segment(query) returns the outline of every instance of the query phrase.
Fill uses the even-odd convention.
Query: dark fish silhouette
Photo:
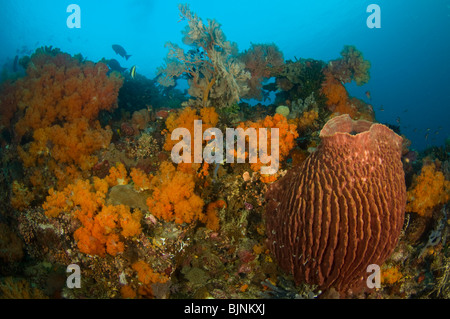
[[[18,68],[18,55],[16,55],[13,63],[13,71],[16,72],[17,72]]]
[[[121,73],[125,71],[128,68],[125,68],[121,67],[119,62],[118,61],[114,59],[111,59],[107,61],[107,64],[112,71],[117,71]]]
[[[122,57],[126,58],[127,61],[131,55],[128,55],[126,51],[122,46],[115,44],[113,45],[112,46],[113,51],[114,50],[116,54],[120,55]]]

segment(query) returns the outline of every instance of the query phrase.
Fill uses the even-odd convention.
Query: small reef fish
[[[115,51],[114,52],[127,60],[132,56],[130,55],[128,55],[126,51],[122,46],[115,44],[111,46],[113,47],[111,48]]]
[[[371,99],[371,95],[370,91],[366,91],[365,94],[370,101]]]
[[[132,79],[134,79],[136,75],[136,66],[132,66],[132,68],[130,70],[130,75]]]
[[[401,122],[401,121],[400,117],[398,117],[397,116],[396,121],[399,125]]]
[[[384,110],[383,105],[380,106],[380,111],[383,112]]]
[[[108,60],[107,64],[112,71],[117,71],[121,73],[125,71],[128,68],[125,68],[121,67],[119,62],[118,61],[114,59],[109,59],[111,60]]]

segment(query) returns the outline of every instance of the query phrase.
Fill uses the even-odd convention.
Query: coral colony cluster
[[[187,24],[182,40],[190,51],[168,42],[168,54],[155,79],[113,70],[104,61],[96,63],[45,46],[18,61],[25,71],[22,77],[6,80],[1,84],[0,107],[1,148],[0,275],[0,297],[11,298],[450,298],[449,200],[450,196],[450,143],[419,153],[409,149],[410,140],[377,121],[373,108],[361,99],[349,96],[344,84],[354,82],[361,86],[369,81],[370,64],[354,46],[344,46],[339,59],[327,62],[310,59],[284,60],[282,52],[273,44],[252,44],[248,50],[240,52],[235,43],[228,41],[216,20],[204,22],[185,5],[179,11]],[[258,133],[254,148],[271,150],[259,137],[261,129],[278,129],[279,169],[273,174],[261,174],[262,159],[250,162],[248,150],[236,150],[233,156],[243,155],[245,163],[234,161],[208,162],[204,160],[173,163],[170,153],[179,141],[170,137],[177,128],[184,128],[194,137],[196,120],[201,121],[200,134],[211,128],[240,128],[235,138],[250,142],[245,130],[253,128]],[[81,288],[68,288],[66,267],[78,264],[81,274]],[[367,284],[369,265],[379,265],[380,286],[373,288]],[[179,78],[188,79],[188,96],[174,88]],[[266,100],[270,93],[274,98],[271,104],[250,106],[244,99]],[[203,139],[196,146],[193,139],[184,147],[205,150],[212,141]]]

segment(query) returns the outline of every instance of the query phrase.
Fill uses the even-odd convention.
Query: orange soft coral
[[[260,140],[259,133],[259,128],[267,128],[267,149],[268,153],[271,148],[271,128],[279,128],[279,162],[281,162],[288,156],[290,151],[295,145],[295,140],[298,136],[297,128],[297,124],[289,124],[286,118],[280,114],[276,114],[273,116],[268,116],[264,119],[257,122],[246,121],[248,122],[239,123],[238,128],[242,128],[244,131],[248,128],[255,128],[259,144]],[[259,171],[264,164],[261,162],[260,145],[258,145],[258,158],[257,163],[251,163],[251,169],[254,171]],[[244,150],[238,150],[234,153],[242,152]],[[245,156],[248,157],[247,151]],[[265,143],[266,141],[261,141]]]
[[[14,83],[13,92],[19,92],[12,97],[17,105],[17,122],[13,124],[15,136],[18,140],[26,134],[32,137],[32,141],[26,145],[18,147],[18,153],[28,171],[29,176],[46,165],[49,169],[49,175],[56,177],[57,182],[49,178],[40,186],[46,191],[45,187],[51,187],[57,185],[59,189],[74,182],[74,178],[87,177],[89,171],[96,162],[95,152],[109,145],[112,133],[109,127],[102,128],[96,119],[101,110],[111,110],[117,106],[117,100],[118,92],[123,82],[123,78],[118,74],[114,72],[108,75],[109,69],[104,63],[85,62],[78,58],[56,51],[48,52],[43,49],[39,49],[31,57],[26,71],[27,75]]]
[[[160,167],[158,174],[153,179],[151,189],[153,191],[152,196],[147,199],[147,204],[151,213],[157,218],[161,218],[167,221],[174,221],[177,223],[189,223],[198,220],[202,220],[204,217],[202,210],[204,203],[202,199],[194,193],[195,183],[193,174],[188,173],[178,170],[169,162],[163,162]]]
[[[169,279],[166,275],[155,272],[153,270],[145,261],[139,260],[132,265],[133,270],[137,271],[138,279],[143,284],[147,285],[155,283],[164,283],[168,281]]]
[[[106,205],[106,196],[110,184],[107,180],[94,177],[92,183],[88,180],[77,180],[74,184],[70,184],[61,191],[50,190],[43,207],[45,214],[49,217],[57,217],[64,212],[70,213],[81,222],[81,226],[74,233],[74,237],[77,242],[77,246],[82,253],[97,255],[104,257],[107,253],[113,256],[124,251],[124,244],[120,239],[136,236],[142,231],[140,222],[142,218],[142,214],[140,210],[136,209],[132,213],[129,206],[121,205]],[[128,179],[125,168],[119,165],[110,169],[109,180],[117,183],[117,180]]]
[[[150,187],[150,183],[153,176],[151,175],[147,175],[145,172],[138,168],[132,168],[130,172],[130,177],[131,177],[134,184],[134,188],[135,190],[140,192],[141,191],[148,190]]]
[[[399,269],[398,265],[397,267],[383,267],[382,271],[381,272],[381,282],[382,284],[391,285],[397,282],[402,278],[402,274],[399,270]]]
[[[124,185],[128,184],[129,178],[128,178],[126,169],[123,163],[117,163],[116,166],[111,168],[108,176],[106,176],[105,180],[107,181],[110,186],[120,185]]]
[[[150,112],[150,110],[145,108],[138,111],[135,111],[132,116],[131,123],[132,126],[135,132],[139,132],[141,130],[145,129],[151,119]]]
[[[217,201],[209,203],[207,207],[206,216],[205,215],[206,223],[206,227],[214,231],[218,231],[220,227],[218,215],[218,210],[224,207],[226,207],[226,202],[223,200],[217,200]]]
[[[98,122],[94,122],[91,126],[86,118],[75,119],[72,123],[67,123],[62,126],[56,125],[49,127],[35,129],[33,136],[34,140],[29,147],[28,152],[24,152],[22,148],[19,148],[19,154],[23,161],[25,166],[28,167],[39,165],[39,161],[46,157],[50,157],[60,164],[75,164],[83,171],[90,169],[97,161],[97,157],[90,155],[95,151],[106,147],[111,140],[112,132],[109,130],[101,128]]]
[[[349,103],[348,98],[349,100],[348,94],[343,84],[338,80],[330,73],[326,72],[326,76],[325,80],[322,84],[321,92],[325,95],[327,99],[326,104],[329,110],[337,114],[349,114],[354,119],[356,115],[356,109]]]
[[[80,59],[74,58],[67,54],[61,53],[54,55],[38,51],[31,58],[26,71],[27,75],[23,78],[16,81],[15,86],[20,87],[23,93],[18,103],[19,110],[24,111],[24,116],[20,118],[15,127],[17,133],[21,136],[28,131],[51,126],[58,122],[71,122],[76,119],[83,118],[90,120],[95,119],[101,110],[108,110],[117,107],[117,101],[118,91],[123,82],[122,77],[115,72],[108,76],[108,68],[104,63],[81,62]]]
[[[141,231],[140,219],[142,218],[142,213],[138,211],[131,213],[129,207],[124,205],[105,205],[92,220],[84,219],[83,226],[75,231],[74,237],[77,241],[78,246],[81,252],[88,254],[98,255],[104,257],[106,253],[113,256],[124,250],[124,244],[120,241],[119,234],[126,238],[139,234]]]
[[[414,187],[407,192],[407,197],[408,201],[406,211],[411,212],[415,212],[423,216],[431,216],[432,211],[435,206],[445,203],[450,200],[450,181],[446,180],[444,174],[436,169],[435,163],[431,163],[423,167],[420,175],[416,178]]]
[[[218,115],[214,108],[210,107],[202,108],[199,115],[195,109],[187,107],[176,113],[171,113],[166,121],[166,125],[168,132],[164,146],[164,150],[171,151],[174,145],[179,142],[171,140],[171,133],[177,128],[186,128],[190,132],[191,136],[191,149],[194,150],[194,120],[202,120],[202,139],[203,137],[203,133],[206,129],[211,128],[216,126],[218,122]],[[193,160],[193,153],[192,158]]]

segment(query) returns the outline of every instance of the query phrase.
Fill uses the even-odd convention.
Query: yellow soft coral
[[[383,267],[383,268],[381,272],[381,283],[384,284],[391,285],[397,282],[402,278],[402,274],[399,270],[398,266],[394,267]]]
[[[163,162],[158,173],[153,179],[151,189],[153,191],[152,196],[147,199],[147,204],[151,213],[157,218],[161,218],[167,221],[174,221],[177,223],[189,223],[196,220],[201,220],[205,217],[202,211],[205,202],[194,192],[195,184],[194,175],[176,169],[170,162]]]
[[[446,203],[450,198],[450,181],[446,180],[444,174],[436,169],[435,163],[431,163],[423,167],[420,175],[416,178],[415,183],[413,188],[407,192],[407,197],[408,201],[406,211],[411,212],[415,212],[423,216],[430,216],[434,207],[440,204]]]
[[[303,112],[301,117],[297,119],[296,120],[298,127],[300,130],[304,130],[312,126],[319,117],[318,112],[314,110],[309,110],[311,111],[307,111]]]

